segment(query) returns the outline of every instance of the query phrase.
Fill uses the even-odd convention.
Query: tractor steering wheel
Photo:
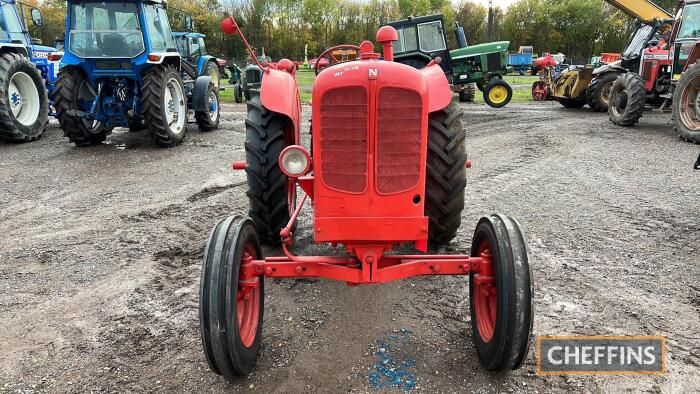
[[[314,67],[314,71],[317,76],[321,70],[319,70],[320,60],[324,58],[329,58],[329,63],[326,67],[345,62],[337,59],[333,54],[333,51],[341,49],[351,49],[356,51],[359,57],[360,47],[356,45],[347,44],[343,44],[328,48],[318,56]]]

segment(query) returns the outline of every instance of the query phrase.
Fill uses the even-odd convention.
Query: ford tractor
[[[184,74],[183,78],[192,78],[191,76],[196,76],[207,75],[211,77],[212,82],[218,89],[220,85],[221,75],[217,58],[209,54],[206,49],[204,38],[206,37],[204,34],[191,32],[175,32],[173,35],[182,61],[181,66]]]
[[[455,23],[455,35],[459,48],[452,50],[448,49],[443,15],[435,15],[405,19],[387,24],[398,30],[399,38],[394,45],[395,61],[418,68],[422,68],[439,57],[441,60],[440,65],[453,88],[459,95],[461,101],[473,101],[475,84],[483,93],[484,101],[492,107],[499,108],[509,104],[513,94],[511,86],[502,78],[507,72],[509,41],[504,41],[468,46],[464,29]]]
[[[51,91],[58,67],[58,63],[49,61],[49,55],[55,49],[40,45],[36,40],[32,40],[24,21],[24,9],[29,8],[32,23],[35,28],[43,25],[41,14],[38,9],[10,0],[0,0],[0,139],[18,142],[34,141],[40,138],[48,125],[49,103],[47,92]]]
[[[328,48],[320,57],[339,49],[357,49],[359,58],[345,63],[332,56],[328,66],[317,75],[312,90],[312,141],[310,147],[301,146],[301,107],[294,63],[287,59],[263,66],[261,88],[252,90],[247,106],[245,162],[235,162],[232,167],[246,171],[251,217],[232,216],[221,219],[213,228],[206,246],[200,284],[200,325],[204,352],[210,369],[230,380],[252,373],[258,355],[263,329],[266,278],[318,277],[345,282],[351,286],[382,283],[424,275],[459,275],[470,287],[471,333],[479,360],[488,371],[504,371],[518,368],[528,354],[533,318],[532,298],[533,284],[525,239],[517,222],[504,214],[480,218],[472,239],[470,255],[427,254],[428,245],[446,244],[457,237],[465,202],[466,170],[470,165],[465,152],[466,138],[461,107],[452,98],[452,91],[443,69],[434,60],[419,69],[394,61],[393,44],[401,37],[392,26],[383,26],[375,37],[383,49],[383,60],[371,41]],[[297,219],[308,200],[312,200],[313,240],[337,250],[320,256],[302,256],[294,250]],[[260,244],[281,245],[282,256],[264,257]],[[225,34],[241,33],[233,17],[221,22]]]
[[[96,1],[70,1],[67,8],[65,47],[54,97],[58,120],[67,138],[79,147],[102,143],[115,127],[127,127],[132,131],[147,129],[156,145],[170,147],[180,144],[185,137],[189,112],[193,111],[200,131],[216,130],[219,121],[218,84],[210,75],[201,75],[189,69],[178,50],[171,30],[165,0],[129,1],[118,0]],[[192,28],[192,18],[188,15],[185,19],[188,31]]]

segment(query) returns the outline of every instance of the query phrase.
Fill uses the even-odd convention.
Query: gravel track
[[[515,104],[499,110],[476,104],[466,106],[467,149],[474,166],[468,173],[467,202],[457,240],[439,252],[468,253],[473,229],[479,217],[498,211],[518,219],[528,240],[535,279],[535,335],[664,335],[668,337],[667,373],[660,376],[536,376],[535,351],[531,351],[524,367],[510,374],[494,375],[480,369],[471,341],[467,280],[461,277],[424,277],[377,286],[349,287],[341,283],[313,279],[268,281],[263,346],[257,369],[251,376],[232,385],[208,370],[201,348],[198,325],[199,276],[205,239],[219,217],[247,212],[244,173],[230,171],[230,162],[244,159],[244,105],[226,105],[219,131],[199,134],[193,124],[184,144],[174,149],[158,149],[141,133],[118,132],[100,146],[79,149],[68,143],[54,122],[41,141],[24,145],[0,144],[0,334],[0,392],[27,390],[42,392],[130,391],[301,392],[373,391],[371,378],[382,342],[400,339],[394,357],[416,362],[408,368],[419,392],[571,391],[636,391],[687,392],[700,390],[700,173],[691,170],[699,147],[676,139],[669,115],[648,111],[637,128],[615,128],[604,114],[560,108],[555,102]],[[294,251],[301,254],[330,253],[328,245],[313,245],[309,211],[302,213]],[[309,107],[305,107],[303,130],[308,130]],[[267,256],[281,251],[266,249]]]

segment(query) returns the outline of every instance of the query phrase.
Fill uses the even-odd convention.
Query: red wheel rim
[[[494,271],[490,247],[488,242],[483,242],[479,248],[479,254],[485,262],[482,265],[482,269],[479,274],[474,275],[475,286],[474,303],[477,327],[481,338],[484,342],[490,342],[493,337],[496,325],[497,317],[497,294],[495,284],[494,276],[487,276],[488,274],[493,275]]]
[[[260,293],[259,278],[255,278],[255,286],[244,286],[239,282],[237,297],[237,318],[239,333],[243,346],[247,348],[251,347],[255,340],[258,328],[259,321],[260,301]],[[256,249],[252,243],[245,244],[245,246],[241,261],[241,265],[250,264],[257,256]]]
[[[544,101],[547,99],[548,95],[548,87],[546,83],[542,81],[538,81],[533,85],[532,90],[532,95],[534,100],[537,101]]]

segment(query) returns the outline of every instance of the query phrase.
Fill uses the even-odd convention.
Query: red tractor
[[[387,26],[380,28],[376,37],[383,50],[383,61],[370,41],[343,47],[360,49],[357,61],[341,62],[331,54],[340,47],[329,48],[319,58],[329,57],[330,65],[318,74],[312,93],[312,149],[301,147],[300,130],[301,107],[293,62],[285,59],[264,67],[261,89],[251,91],[246,122],[246,162],[235,162],[233,168],[247,171],[250,218],[231,216],[218,221],[209,237],[202,267],[200,302],[200,321],[204,352],[210,369],[230,380],[252,372],[261,342],[265,278],[319,277],[345,282],[349,285],[376,284],[422,275],[463,275],[469,279],[472,335],[480,361],[487,370],[500,371],[518,368],[528,354],[533,320],[533,283],[525,240],[516,221],[500,214],[482,218],[476,226],[470,255],[427,255],[428,244],[444,244],[456,236],[464,206],[467,161],[461,108],[452,99],[451,87],[436,60],[419,70],[393,61],[393,42],[399,38],[395,28]],[[309,198],[313,203],[314,242],[344,246],[344,252],[328,256],[299,256],[292,253],[295,224],[303,206]],[[240,34],[245,46],[250,47],[232,17],[221,22],[224,34]],[[261,244],[280,245],[284,255],[266,258],[262,255]],[[422,253],[400,254],[397,247],[413,248]]]

